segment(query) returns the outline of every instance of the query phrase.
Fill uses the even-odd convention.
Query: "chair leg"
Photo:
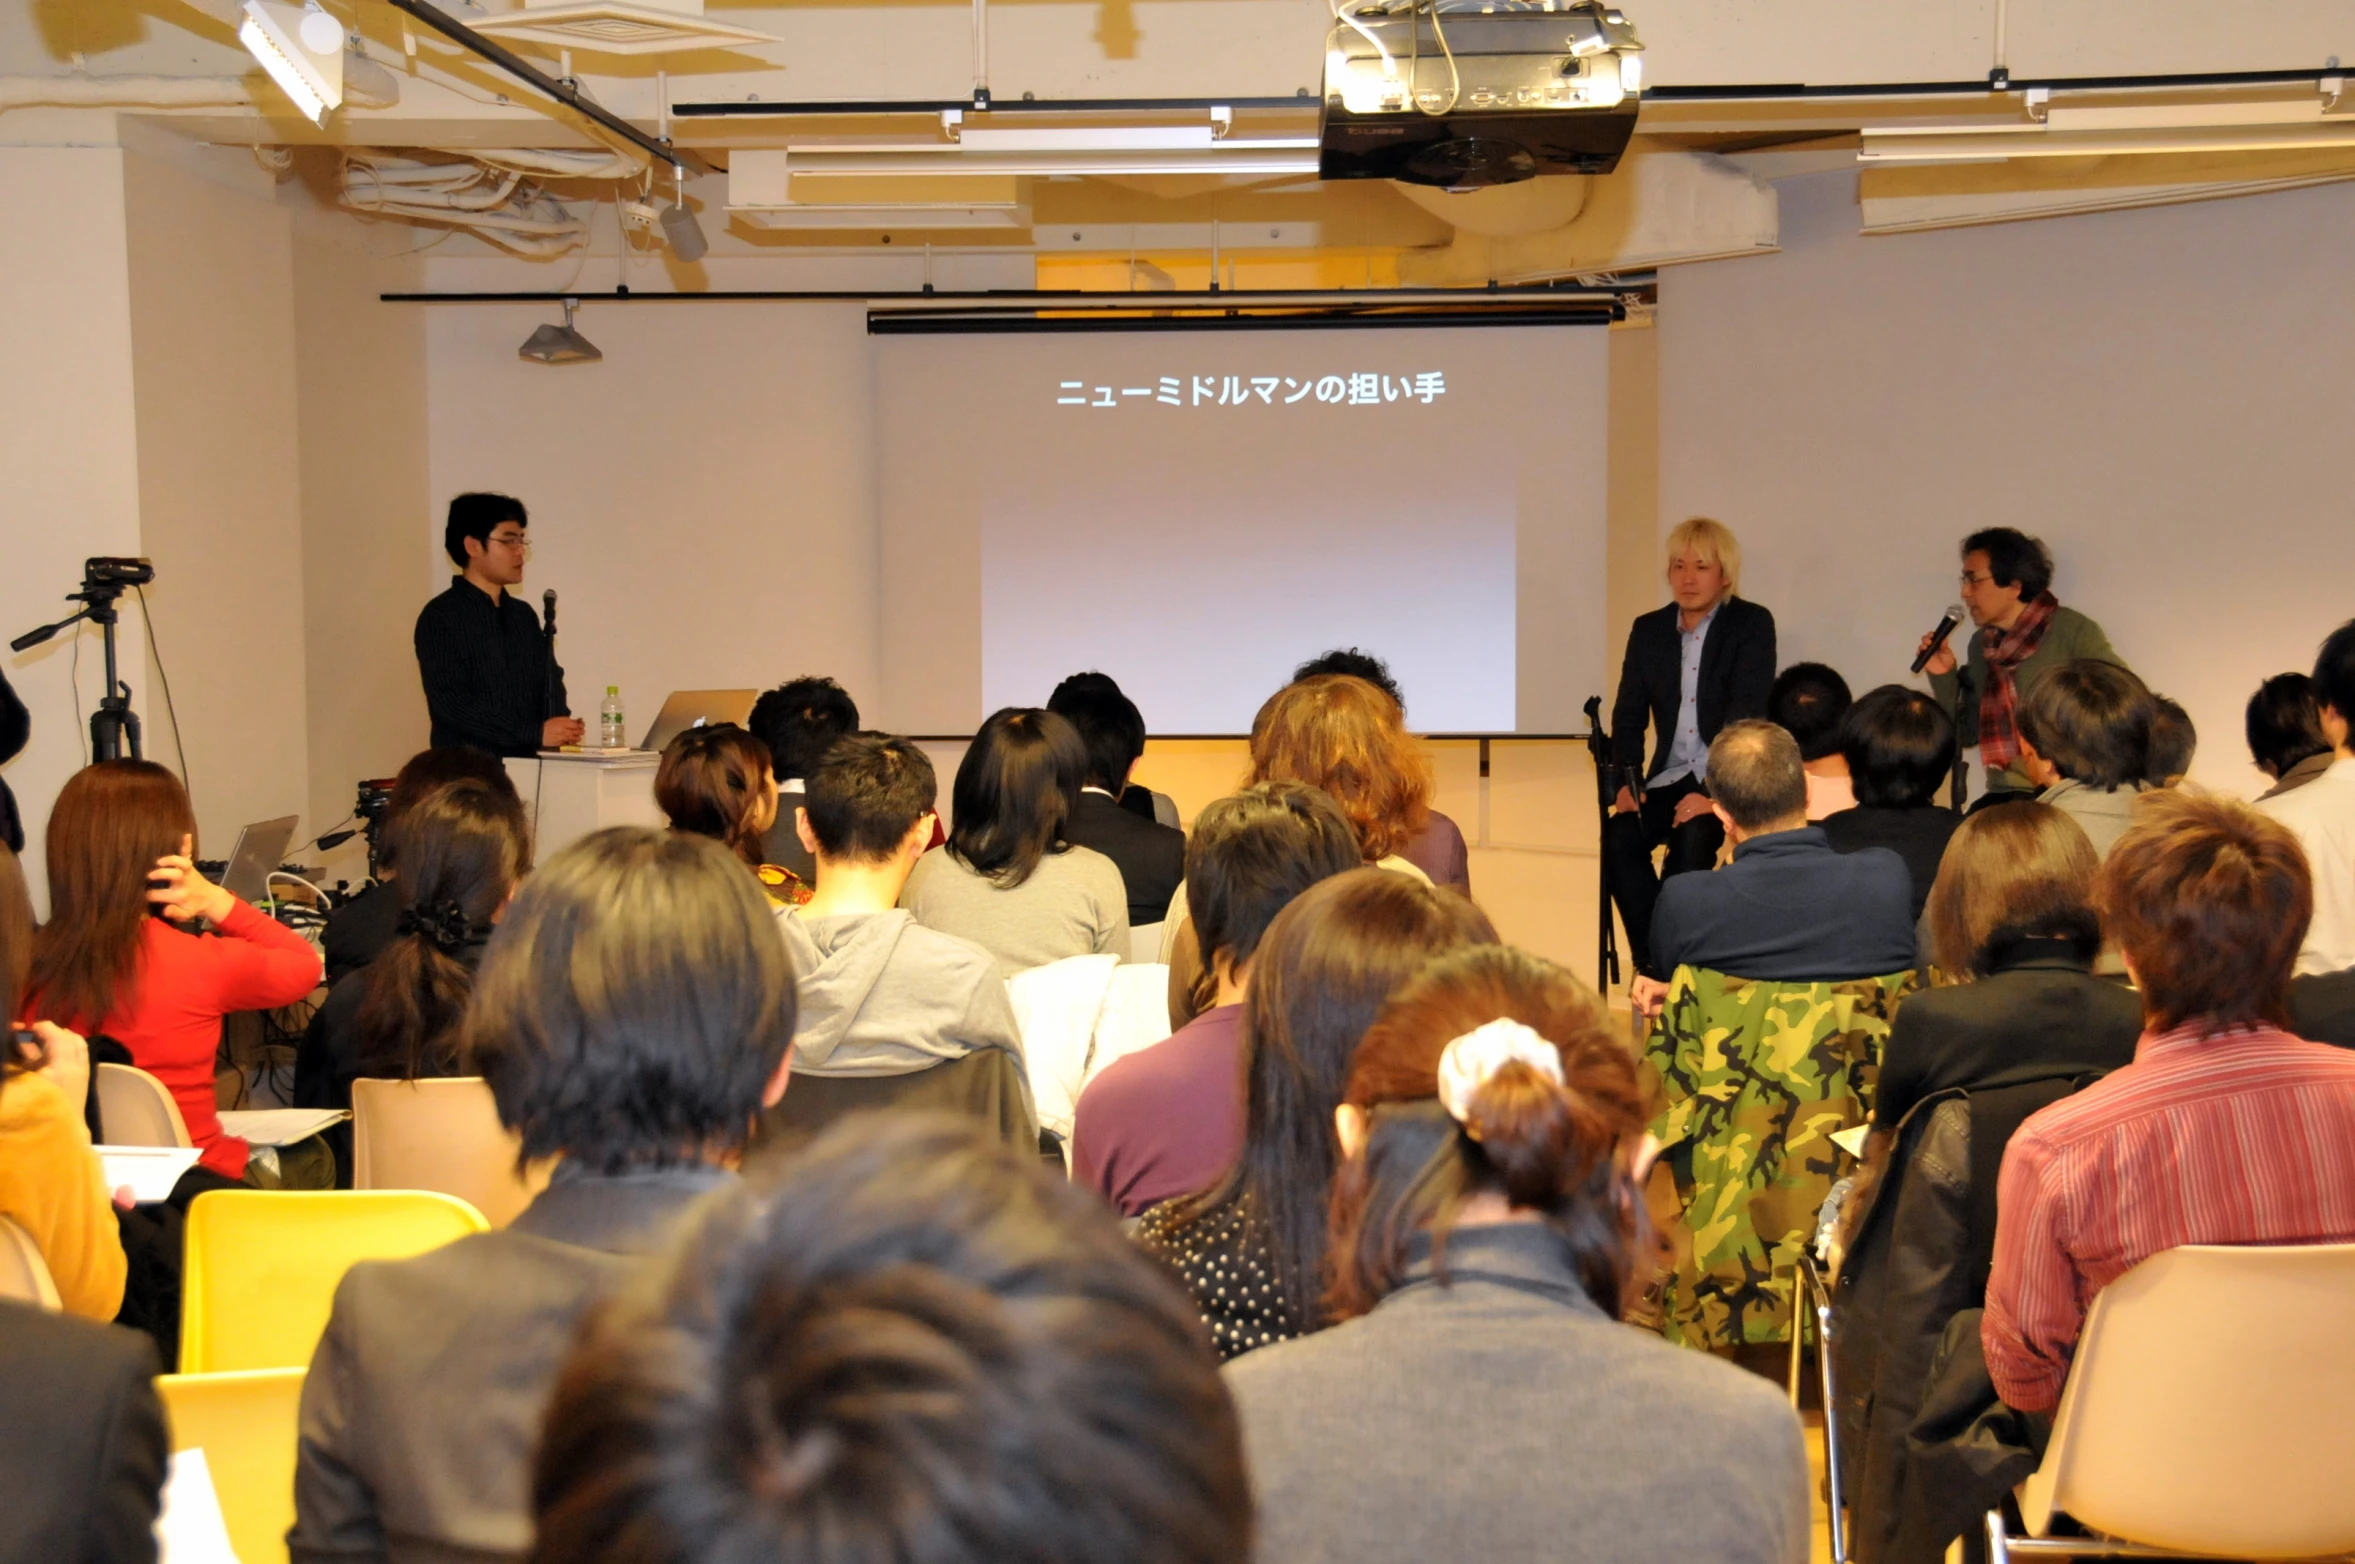
[[[2008,1534],[2000,1506],[1987,1512],[1985,1523],[1988,1554],[1988,1564],[2009,1564],[2010,1555]]]

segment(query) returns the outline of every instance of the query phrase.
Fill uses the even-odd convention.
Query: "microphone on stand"
[[[554,651],[556,628],[557,593],[551,588],[543,591],[544,676],[543,687],[543,721],[558,714],[556,692],[557,670]]]
[[[551,638],[556,634],[556,623],[557,594],[553,588],[543,591],[543,623],[544,633]]]
[[[1950,604],[1930,636],[1928,643],[1918,652],[1911,665],[1910,672],[1920,674],[1930,659],[1965,618],[1965,611],[1961,604]]]

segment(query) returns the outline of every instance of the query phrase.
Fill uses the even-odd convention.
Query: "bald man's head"
[[[1726,725],[1709,748],[1707,780],[1712,798],[1742,835],[1751,836],[1804,825],[1806,814],[1806,779],[1799,746],[1790,733],[1778,725],[1762,720],[1744,720]]]

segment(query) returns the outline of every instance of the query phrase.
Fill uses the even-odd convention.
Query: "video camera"
[[[154,566],[146,558],[101,556],[86,559],[83,586],[83,594],[104,590],[111,595],[119,594],[121,588],[150,584],[155,578]]]

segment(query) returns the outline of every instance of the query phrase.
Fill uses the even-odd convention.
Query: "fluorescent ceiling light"
[[[2245,101],[2103,104],[2050,104],[2044,89],[2031,89],[2027,103],[2034,123],[1921,125],[1863,129],[1859,161],[1870,166],[1992,162],[2031,158],[2224,154],[2355,149],[2355,115],[2326,114],[2322,97]]]
[[[245,0],[238,37],[248,50],[305,116],[318,125],[342,100],[344,34],[341,26],[315,3],[299,8],[272,0]]]
[[[1128,132],[1086,132],[1097,139],[1094,150],[1036,147],[970,148],[960,144],[890,144],[798,146],[788,148],[791,172],[795,175],[917,175],[990,174],[1036,176],[1289,174],[1317,172],[1319,143],[1316,137],[1247,141],[1227,140],[1177,146],[1102,147],[1100,137]]]

